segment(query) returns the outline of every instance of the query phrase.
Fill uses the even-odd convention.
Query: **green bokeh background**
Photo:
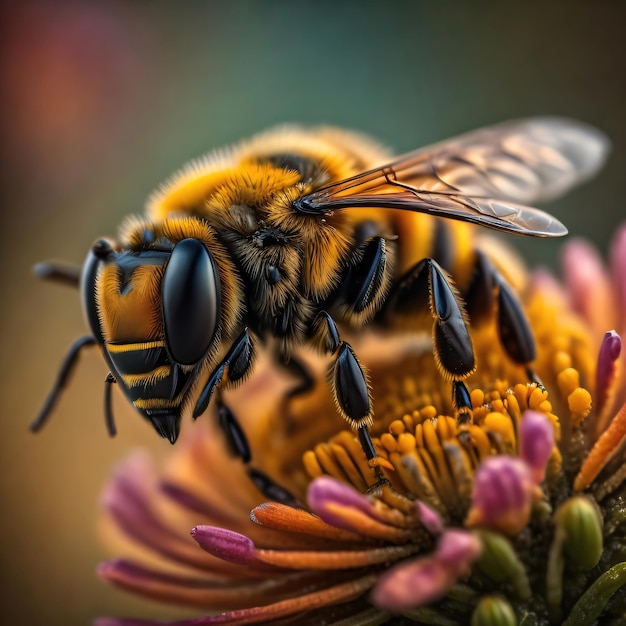
[[[106,556],[95,531],[100,489],[113,464],[139,445],[160,456],[168,449],[116,396],[119,436],[112,442],[106,438],[101,418],[102,382],[107,371],[97,353],[87,355],[50,426],[36,438],[26,430],[55,376],[58,363],[72,340],[85,332],[77,294],[65,288],[36,282],[29,268],[39,260],[55,258],[79,263],[95,237],[113,234],[124,215],[141,210],[145,197],[160,181],[189,158],[281,122],[329,123],[369,132],[400,152],[491,123],[522,116],[556,114],[584,120],[604,130],[615,144],[611,160],[596,180],[549,207],[571,230],[605,249],[616,226],[624,219],[626,145],[624,3],[610,2],[263,2],[13,1],[1,3],[1,46],[3,187],[7,191],[0,234],[2,411],[1,496],[2,624],[86,624],[95,615],[175,616],[183,613],[135,600],[100,584],[94,573],[97,562]],[[557,265],[559,242],[515,239],[531,264]]]

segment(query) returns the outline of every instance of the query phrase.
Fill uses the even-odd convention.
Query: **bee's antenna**
[[[36,276],[41,279],[54,281],[69,286],[77,288],[79,285],[81,270],[80,266],[69,265],[51,262],[43,262],[34,266],[33,271]]]

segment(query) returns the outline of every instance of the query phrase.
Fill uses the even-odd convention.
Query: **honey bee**
[[[469,414],[469,393],[463,381],[476,369],[467,310],[473,322],[495,307],[502,346],[511,359],[525,366],[531,379],[535,350],[532,332],[517,298],[494,261],[471,245],[471,224],[523,235],[550,237],[566,235],[567,229],[551,215],[526,205],[554,198],[594,174],[604,160],[608,143],[598,131],[577,122],[556,118],[537,118],[504,123],[424,148],[394,159],[381,146],[363,135],[333,128],[280,127],[227,150],[219,150],[186,165],[149,197],[144,216],[127,219],[117,240],[98,239],[89,250],[81,272],[50,263],[38,266],[39,275],[79,285],[90,333],[71,347],[57,380],[32,428],[37,431],[48,418],[83,348],[98,345],[110,372],[106,380],[105,414],[110,432],[115,432],[111,407],[111,387],[116,381],[136,410],[173,444],[177,439],[182,413],[203,414],[217,389],[242,382],[253,368],[255,347],[260,341],[273,340],[281,361],[299,372],[303,382],[296,391],[305,391],[313,382],[297,360],[297,349],[306,343],[331,356],[330,379],[337,408],[357,432],[368,460],[377,456],[368,431],[374,413],[367,378],[355,352],[341,333],[370,323],[393,328],[394,319],[431,315],[434,357],[443,376],[449,379],[460,419]],[[221,415],[239,454],[249,461],[249,451],[233,415],[224,407]]]

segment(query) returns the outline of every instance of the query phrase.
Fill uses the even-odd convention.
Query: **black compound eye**
[[[178,242],[173,250],[165,271],[162,286],[162,311],[167,348],[173,360],[178,364],[189,365],[198,363],[206,354],[216,333],[220,311],[220,290],[219,277],[215,263],[207,248],[198,240],[190,238]]]

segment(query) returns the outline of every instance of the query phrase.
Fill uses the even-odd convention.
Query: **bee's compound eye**
[[[204,244],[198,240],[190,238],[181,241],[175,245],[165,271],[162,287],[162,309],[166,342],[169,353],[175,362],[185,365],[196,364],[203,358],[209,348],[217,328],[220,311],[220,289],[218,272],[214,261]]]

